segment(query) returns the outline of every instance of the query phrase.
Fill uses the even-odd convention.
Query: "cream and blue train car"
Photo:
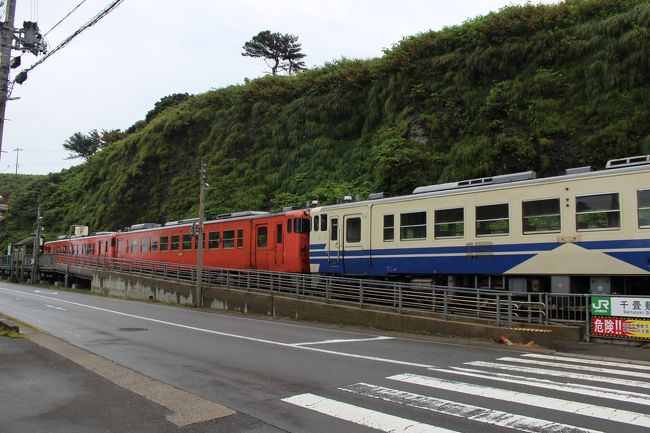
[[[588,167],[567,170],[565,175],[536,179],[534,171],[417,188],[412,195],[345,203],[311,209],[310,271],[336,275],[408,279],[430,279],[442,284],[567,292],[610,292],[650,294],[650,155],[609,161],[605,170],[593,171]]]

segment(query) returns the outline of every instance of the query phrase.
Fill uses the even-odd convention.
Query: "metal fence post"
[[[501,305],[501,294],[497,293],[496,298],[496,326],[500,326]]]
[[[363,306],[363,294],[364,296],[363,287],[363,282],[360,282],[359,291],[359,304],[362,309]]]
[[[447,320],[448,312],[448,289],[444,289],[443,302],[443,319],[446,320]]]
[[[508,327],[511,328],[512,328],[512,292],[508,292]]]

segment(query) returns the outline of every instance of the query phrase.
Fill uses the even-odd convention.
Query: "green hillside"
[[[565,168],[586,165],[602,166],[607,159],[650,153],[650,1],[632,0],[573,1],[556,5],[511,7],[457,26],[404,38],[377,60],[338,60],[293,77],[267,77],[185,98],[176,104],[161,104],[127,131],[127,137],[98,152],[85,164],[47,176],[31,177],[0,175],[0,194],[10,195],[12,214],[0,229],[0,245],[31,231],[37,200],[43,203],[46,234],[65,233],[70,224],[83,223],[95,230],[110,230],[141,222],[162,222],[198,214],[198,172],[202,157],[208,164],[207,214],[216,214],[229,211],[278,209],[285,205],[300,205],[313,198],[329,203],[344,195],[366,197],[367,193],[381,190],[403,195],[419,185],[534,169],[543,176],[562,173]]]

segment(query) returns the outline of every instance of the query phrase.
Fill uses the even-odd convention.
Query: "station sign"
[[[592,316],[620,317],[633,318],[645,318],[650,319],[650,297],[639,298],[631,297],[592,296],[591,299],[590,311]]]
[[[638,319],[617,318],[613,317],[592,317],[591,326],[592,335],[598,336],[627,338],[650,339],[650,320]]]
[[[650,339],[650,297],[628,297],[606,296],[592,296],[590,305],[591,321],[591,335],[598,336],[640,339]]]

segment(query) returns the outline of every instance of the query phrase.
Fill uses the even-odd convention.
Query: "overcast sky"
[[[374,58],[406,36],[463,23],[468,19],[494,11],[508,5],[526,3],[518,0],[466,0],[444,1],[422,0],[158,0],[125,0],[119,7],[32,71],[24,84],[15,86],[12,96],[21,98],[8,103],[4,139],[0,164],[0,172],[16,172],[16,148],[24,149],[18,153],[18,173],[35,174],[57,172],[83,160],[68,160],[61,143],[78,131],[125,129],[143,118],[159,99],[173,93],[201,93],[261,76],[268,70],[262,60],[241,56],[243,44],[263,29],[299,36],[308,67],[320,66],[329,61],[342,58]],[[17,0],[15,27],[21,27],[24,20],[37,21],[43,35],[83,0]],[[112,0],[86,0],[79,9],[46,36],[51,50],[110,4]],[[35,61],[36,57],[29,53],[22,56],[22,68],[13,70],[12,76]]]

